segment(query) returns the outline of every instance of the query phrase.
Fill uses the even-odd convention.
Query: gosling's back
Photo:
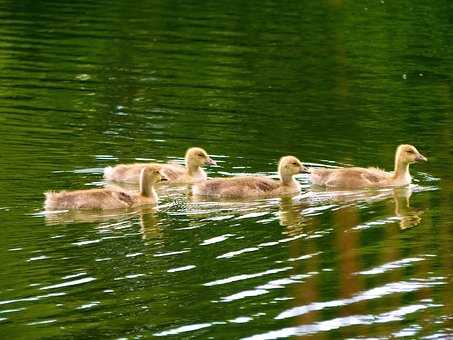
[[[201,196],[219,197],[226,198],[239,198],[262,197],[272,196],[281,194],[281,182],[269,178],[256,176],[242,176],[240,177],[221,179],[214,179],[205,181],[194,185],[192,191],[194,195]]]
[[[132,206],[134,202],[134,197],[126,192],[106,189],[93,189],[89,190],[79,190],[75,191],[49,192],[45,193],[46,199],[43,207],[47,210],[58,210],[81,209],[117,209],[126,208]]]
[[[316,185],[342,189],[351,189],[376,187],[385,185],[392,174],[377,168],[370,168],[350,167],[352,168],[328,169],[312,169],[311,174],[311,182]]]

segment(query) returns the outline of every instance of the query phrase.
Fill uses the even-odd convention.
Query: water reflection
[[[120,209],[122,210],[77,210],[54,212],[44,212],[46,225],[53,226],[63,224],[78,224],[82,223],[97,224],[99,229],[118,229],[118,226],[125,224],[131,224],[134,220],[138,219],[141,234],[143,239],[155,238],[160,236],[158,209],[154,207],[143,207],[132,210]]]
[[[290,233],[296,230],[305,236],[302,240],[294,240],[289,248],[291,258],[304,259],[294,263],[293,275],[315,273],[327,280],[334,280],[340,299],[334,300],[325,299],[321,291],[322,285],[313,278],[308,277],[301,282],[292,286],[292,307],[276,315],[276,320],[292,319],[294,326],[250,337],[252,339],[266,339],[317,334],[317,338],[328,330],[337,330],[339,337],[346,338],[353,336],[354,331],[349,331],[351,325],[369,325],[371,333],[375,330],[384,334],[397,333],[391,322],[404,320],[406,316],[424,310],[425,317],[432,318],[433,311],[442,306],[434,303],[432,299],[426,299],[433,288],[447,284],[443,277],[425,277],[421,270],[409,280],[404,279],[402,269],[411,266],[421,268],[430,258],[431,254],[421,253],[411,256],[400,253],[398,244],[393,244],[392,239],[398,234],[392,226],[396,221],[402,231],[420,224],[424,210],[411,208],[410,201],[413,191],[412,186],[376,192],[324,192],[316,193],[322,197],[310,197],[305,200],[281,200],[279,213],[281,223]],[[366,269],[369,247],[375,247],[383,241],[382,237],[377,238],[368,248],[361,239],[363,233],[375,231],[377,226],[386,235],[385,242],[390,244],[385,252],[380,253],[380,265]],[[394,310],[385,310],[385,300],[391,306],[403,305],[400,294],[415,293],[419,300]],[[326,224],[326,216],[312,209],[306,202],[315,200],[320,205],[325,204],[331,213]],[[382,205],[384,209],[378,221],[369,221],[364,212]],[[367,277],[385,275],[388,279],[387,284],[369,287],[371,282],[366,280]],[[335,235],[331,243],[319,242],[325,236],[311,230],[316,229],[323,224],[326,233]],[[374,301],[382,312],[375,314],[369,314],[369,301]],[[323,258],[322,253],[332,253],[341,254],[337,260]],[[323,312],[329,313],[333,317],[325,319]],[[328,228],[329,223],[333,229]],[[390,205],[392,210],[387,210]]]
[[[0,6],[0,67],[1,71],[0,116],[0,194],[1,234],[0,331],[12,338],[122,338],[147,338],[155,335],[200,338],[269,338],[311,335],[315,338],[451,338],[452,292],[452,220],[453,184],[451,180],[452,84],[451,4],[447,1],[356,1],[214,1],[142,1],[133,3],[122,1],[3,1]],[[42,193],[49,188],[69,189],[102,184],[102,169],[109,164],[150,160],[166,161],[195,144],[212,148],[224,162],[221,168],[207,169],[211,178],[274,169],[274,159],[291,153],[310,163],[334,166],[380,164],[390,167],[395,143],[412,142],[433,156],[425,174],[415,170],[413,193],[405,196],[392,190],[341,193],[313,192],[303,176],[299,177],[305,193],[290,200],[276,199],[247,202],[196,202],[186,198],[186,187],[159,187],[161,200],[157,211],[97,214],[42,217]]]
[[[126,209],[122,209],[118,210],[73,210],[67,211],[45,212],[44,213],[46,225],[53,226],[51,225],[66,224],[91,223],[96,223],[111,222],[116,221],[118,222],[130,219],[130,217],[136,214],[136,212],[131,212]]]
[[[286,232],[290,235],[294,236],[302,233],[304,224],[303,223],[303,210],[309,206],[305,203],[296,201],[292,198],[288,197],[285,197],[280,200],[278,215],[280,225],[286,227]]]
[[[406,187],[394,188],[379,190],[337,191],[315,191],[310,198],[310,202],[317,202],[318,205],[323,202],[330,209],[344,208],[349,207],[350,214],[357,215],[357,211],[361,210],[367,206],[381,202],[393,202],[393,213],[387,216],[382,218],[381,223],[391,222],[394,218],[398,219],[401,230],[407,229],[416,226],[421,223],[421,220],[424,210],[419,208],[415,209],[410,206],[410,200],[415,188],[417,192],[425,190],[418,186],[408,186]],[[359,229],[378,224],[380,222],[367,222],[367,225],[361,225],[358,220],[350,227]]]
[[[235,199],[217,199],[213,201],[209,198],[186,195],[190,203],[187,207],[194,216],[201,214],[209,220],[223,220],[231,217],[240,218],[255,217],[268,215],[271,220],[274,212],[278,207],[277,217],[281,226],[285,226],[288,234],[295,235],[302,233],[305,223],[309,219],[313,219],[325,211],[335,211],[335,224],[342,222],[337,220],[339,209],[349,229],[363,229],[375,225],[392,223],[398,221],[401,230],[417,226],[422,222],[423,209],[410,207],[410,199],[413,194],[413,187],[409,186],[402,188],[394,188],[375,191],[370,190],[356,191],[321,191],[307,192],[296,197],[284,197],[272,199],[254,200]],[[387,202],[393,205],[392,212],[381,217],[379,221],[367,221],[362,225],[359,216],[359,211],[369,206],[382,202]],[[420,187],[415,187],[419,191],[424,189]]]
[[[424,209],[417,209],[411,208],[410,203],[410,198],[412,195],[412,189],[408,188],[393,189],[393,196],[395,204],[395,214],[399,219],[399,223],[401,230],[407,229],[419,225],[422,221],[422,216],[424,212]]]

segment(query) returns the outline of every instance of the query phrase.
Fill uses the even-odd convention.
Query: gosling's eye
[[[299,165],[295,162],[293,162],[292,165],[296,166]]]
[[[412,154],[416,153],[412,150],[408,150],[407,153]]]
[[[202,154],[198,154],[199,157],[204,157],[204,155]]]

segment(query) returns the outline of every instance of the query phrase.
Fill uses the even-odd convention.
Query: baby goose
[[[261,176],[244,176],[220,179],[214,179],[195,184],[192,189],[192,194],[198,196],[207,196],[219,198],[248,198],[280,196],[296,194],[300,192],[300,185],[293,177],[294,175],[306,171],[303,165],[296,157],[290,156],[285,156],[280,159],[278,169],[280,180],[274,180],[270,178]]]
[[[159,167],[162,174],[166,177],[168,181],[176,183],[193,183],[207,179],[207,176],[205,172],[201,167],[206,164],[211,165],[216,165],[216,162],[208,156],[207,152],[201,148],[194,147],[187,150],[185,157],[185,167],[175,164],[144,163],[126,164],[121,164],[114,167],[106,167],[104,170],[104,178],[108,180],[123,182],[138,182],[140,171],[146,166],[151,165]]]
[[[102,209],[100,210],[112,209],[131,208],[146,205],[156,205],[158,201],[158,197],[153,185],[165,179],[161,176],[158,167],[152,166],[147,166],[142,169],[140,175],[140,193],[132,193],[120,190],[104,189],[93,189],[72,191],[52,192],[45,193],[46,197],[44,207],[47,210],[91,209]]]
[[[413,145],[404,144],[397,147],[395,158],[395,167],[393,172],[389,172],[376,168],[363,168],[357,167],[334,169],[310,169],[312,183],[316,185],[325,186],[329,188],[338,188],[351,189],[396,186],[405,186],[411,183],[412,178],[409,172],[409,165],[419,161],[427,161],[427,158],[422,155]]]

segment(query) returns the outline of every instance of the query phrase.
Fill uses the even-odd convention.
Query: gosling
[[[395,166],[393,172],[388,172],[381,169],[372,167],[368,168],[353,167],[349,168],[329,169],[310,169],[311,176],[311,180],[313,184],[330,188],[353,189],[369,188],[392,187],[399,187],[408,185],[413,181],[409,171],[409,165],[421,161],[427,161],[427,158],[420,153],[414,146],[407,144],[398,145],[395,155]]]
[[[169,182],[183,184],[188,184],[202,181],[207,179],[207,175],[201,167],[205,165],[216,165],[216,162],[211,158],[209,156],[206,151],[201,148],[194,147],[188,149],[185,156],[185,167],[180,165],[174,164],[145,163],[125,164],[121,164],[114,167],[106,167],[104,170],[104,178],[111,181],[137,183],[139,180],[140,171],[145,167],[151,165],[158,167],[163,175],[166,177]]]
[[[300,191],[300,185],[293,177],[294,175],[305,172],[305,168],[301,162],[294,156],[285,156],[280,159],[278,169],[280,180],[275,180],[267,177],[259,176],[243,176],[220,179],[214,179],[195,184],[192,188],[192,194],[195,196],[207,196],[217,198],[228,198],[232,199],[239,198],[260,198],[291,195],[297,195]]]
[[[161,174],[158,167],[152,166],[145,166],[140,173],[140,189],[139,193],[131,193],[123,190],[101,189],[93,189],[72,191],[52,192],[45,193],[46,197],[44,207],[46,211],[59,210],[88,209],[97,209],[101,210],[116,209],[133,208],[146,205],[156,205],[158,202],[158,197],[154,187],[155,184],[165,179]]]

